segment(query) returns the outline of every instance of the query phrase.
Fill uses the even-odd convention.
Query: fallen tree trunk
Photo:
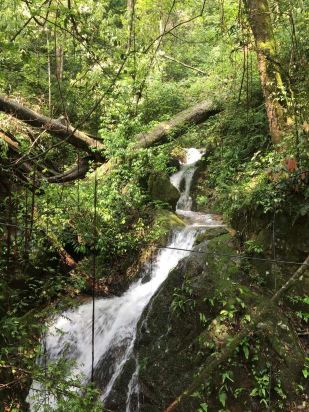
[[[95,156],[96,152],[104,150],[103,144],[94,138],[79,130],[74,128],[69,124],[64,124],[59,121],[40,114],[30,109],[25,107],[16,101],[7,98],[3,96],[0,96],[0,111],[9,114],[33,127],[39,128],[71,144],[77,148],[85,151]]]
[[[63,139],[77,148],[82,149],[91,155],[82,158],[79,163],[64,173],[47,177],[47,180],[51,183],[64,183],[84,178],[89,170],[93,160],[95,161],[94,167],[98,167],[99,163],[104,163],[101,168],[100,174],[105,174],[118,162],[114,159],[108,160],[100,153],[104,148],[103,144],[85,133],[78,130],[69,125],[62,124],[59,120],[49,118],[21,105],[17,102],[0,96],[0,111],[10,114],[16,118],[32,126],[45,130],[51,134]],[[208,101],[204,101],[177,114],[168,121],[161,122],[148,132],[137,134],[135,142],[128,148],[133,151],[165,143],[169,137],[177,138],[184,133],[190,125],[196,125],[205,121],[210,117],[220,112],[222,110],[212,102]],[[0,137],[15,151],[19,149],[18,145],[11,141],[1,135]]]
[[[17,156],[20,155],[20,146],[17,140],[11,134],[0,129],[0,138],[7,144],[9,149],[12,153],[12,157],[16,159],[14,166],[15,168],[15,172],[22,172],[23,176],[22,181],[27,183],[27,175],[31,174],[34,168],[39,169],[39,173],[43,170],[47,170],[52,176],[40,173],[36,176],[41,180],[47,179],[46,180],[51,183],[63,183],[73,181],[79,179],[84,178],[94,160],[93,157],[89,156],[84,157],[79,160],[76,166],[73,167],[69,170],[63,173],[58,173],[45,165],[46,164],[41,165],[38,163],[35,165],[28,161],[28,156],[24,155],[20,158]]]
[[[222,111],[222,109],[215,105],[213,102],[206,101],[200,103],[177,114],[168,121],[161,122],[148,132],[138,134],[135,141],[130,148],[134,154],[134,150],[144,149],[156,145],[164,144],[170,136],[171,137],[176,138],[185,133],[190,125],[197,125],[203,122]],[[99,177],[100,177],[109,172],[118,162],[112,159],[99,168]]]
[[[234,352],[244,339],[246,337],[254,330],[257,325],[265,316],[272,307],[273,309],[273,304],[276,304],[286,291],[292,287],[303,275],[306,269],[309,270],[309,255],[304,262],[292,276],[273,296],[270,300],[268,305],[267,305],[260,309],[254,317],[253,315],[251,322],[242,328],[240,332],[233,338],[225,343],[220,352],[217,352],[211,355],[199,375],[185,391],[180,395],[166,408],[164,412],[171,412],[175,411],[185,397],[189,397],[198,389],[220,364],[228,359]]]
[[[14,151],[18,152],[19,150],[19,145],[17,141],[12,138],[8,133],[0,129],[0,137],[8,146],[8,147]]]
[[[188,126],[200,124],[205,121],[210,117],[220,112],[222,110],[217,106],[215,106],[213,102],[208,101],[204,101],[175,115],[172,119],[160,123],[151,130],[147,132],[138,134],[136,138],[137,142],[133,145],[133,149],[141,149],[166,142],[167,138],[173,136],[171,137],[177,138],[187,130]]]
[[[176,138],[185,133],[190,125],[196,125],[204,122],[210,117],[219,113],[223,110],[218,106],[211,102],[207,101],[198,104],[177,114],[169,120],[164,122],[161,122],[148,132],[138,134],[136,137],[136,141],[130,146],[130,150],[133,152],[140,149],[145,149],[152,146],[165,143],[170,136]],[[102,177],[105,175],[118,164],[117,159],[111,159],[107,162],[98,168],[98,177]]]

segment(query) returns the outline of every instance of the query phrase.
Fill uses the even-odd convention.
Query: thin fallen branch
[[[66,250],[63,246],[61,241],[58,238],[54,231],[48,230],[46,227],[46,230],[42,229],[44,232],[48,241],[57,252],[63,264],[67,267],[69,271],[76,269],[77,263],[73,257]],[[48,221],[45,221],[38,215],[36,219],[36,223],[37,223],[43,228],[48,225]],[[87,275],[83,273],[79,272],[83,276],[87,279]]]
[[[189,69],[197,72],[203,75],[207,75],[208,74],[204,71],[200,69],[183,62],[176,59],[171,56],[168,55],[164,53],[161,53],[159,56],[171,61],[172,61]]]
[[[13,170],[13,174],[20,180],[24,183],[29,183],[27,176],[30,175],[34,168],[38,168],[38,177],[43,179],[42,171],[44,167],[40,167],[40,165],[31,163],[26,157],[21,164],[15,164]],[[10,132],[0,129],[0,139],[4,141],[7,145],[9,149],[10,154],[15,160],[16,156],[18,161],[20,150],[20,146],[18,142]],[[6,173],[5,169],[1,169],[1,175],[2,179],[5,175],[8,175],[8,170]],[[10,171],[10,167],[5,164]]]
[[[211,355],[197,378],[195,378],[191,385],[181,394],[166,408],[164,412],[172,412],[176,410],[183,400],[183,399],[192,395],[198,389],[220,364],[228,359],[234,352],[241,343],[245,337],[252,333],[256,326],[265,316],[272,307],[273,309],[273,304],[276,304],[286,291],[292,287],[303,275],[306,269],[308,269],[309,259],[309,255],[304,262],[292,276],[273,296],[270,300],[268,305],[262,308],[256,315],[252,317],[251,323],[247,324],[235,337],[225,343],[221,350]]]
[[[73,181],[79,179],[83,179],[86,175],[89,170],[90,170],[91,164],[93,164],[93,160],[94,159],[89,156],[88,157],[84,157],[79,160],[78,164],[69,170],[61,174],[60,174],[53,176],[47,178],[48,182],[53,183],[64,183]],[[93,167],[96,167],[95,163]]]
[[[31,15],[21,27],[15,34],[11,39],[11,42],[14,42],[16,39],[28,25],[32,20],[35,20],[41,27],[41,24],[36,21],[35,18],[35,17],[32,13],[30,9],[29,10],[31,14]],[[39,7],[39,11],[45,4],[49,3],[50,6],[50,0],[45,0]],[[27,1],[26,3],[29,9],[29,5]],[[50,11],[47,11],[47,15],[49,12]]]
[[[4,130],[0,129],[0,137],[8,146],[8,147],[14,151],[18,151],[19,149],[19,145],[17,141],[12,138],[9,134],[10,133],[5,132]]]
[[[97,164],[93,163],[94,159],[90,156],[87,156],[80,159],[77,165],[74,166],[69,170],[63,173],[58,173],[51,169],[45,165],[40,165],[36,164],[36,167],[40,169],[41,171],[45,169],[53,175],[48,177],[45,172],[45,177],[42,175],[40,176],[41,180],[47,179],[48,182],[53,183],[61,183],[70,182],[75,180],[84,178],[89,170],[92,164],[97,168]],[[14,168],[19,169],[25,173],[30,174],[34,167],[28,157],[30,151],[34,146],[37,142],[41,136],[41,133],[32,143],[27,153],[18,158],[14,163]],[[2,139],[14,153],[14,156],[18,154],[20,150],[20,146],[18,142],[12,138],[11,138],[9,133],[4,131],[0,128],[0,139]]]
[[[18,159],[14,162],[14,166],[17,166],[19,164],[30,155],[31,151],[37,144],[39,140],[42,137],[43,133],[47,130],[43,130],[31,143],[27,151],[28,152],[24,154]]]

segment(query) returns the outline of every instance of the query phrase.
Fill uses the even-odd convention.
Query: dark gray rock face
[[[189,347],[190,340],[199,330],[199,320],[190,305],[194,300],[189,298],[185,305],[184,310],[189,310],[185,317],[185,322],[177,308],[173,309],[172,303],[175,298],[175,290],[181,289],[187,275],[200,277],[205,265],[203,254],[193,254],[185,259],[173,270],[152,299],[145,311],[138,325],[137,336],[135,344],[135,355],[138,360],[139,368],[139,412],[156,412],[163,411],[165,406],[176,396],[190,384],[194,373],[196,373],[199,363],[193,360],[196,356],[194,347]],[[123,372],[115,385],[106,405],[109,410],[124,411],[127,394],[125,389],[129,386],[130,379],[136,366],[135,359],[132,358],[124,368]],[[194,411],[197,405],[193,398],[184,404],[184,408],[179,411]]]
[[[205,266],[205,256],[201,253],[194,253],[181,261],[158,290],[146,308],[138,324],[134,354],[125,366],[121,375],[118,379],[105,405],[107,409],[118,411],[126,411],[127,391],[132,375],[136,368],[136,359],[139,365],[139,395],[138,400],[140,412],[156,412],[163,411],[165,406],[189,384],[200,363],[192,364],[193,358],[196,358],[195,349],[189,345],[192,338],[200,329],[198,317],[190,305],[194,302],[193,298],[188,298],[183,310],[173,309],[172,303],[175,299],[175,291],[182,288],[186,278],[192,277],[193,281],[206,275],[202,273]],[[185,405],[184,411],[193,411],[196,404],[192,397]],[[198,281],[194,287],[196,293],[203,293]],[[137,401],[133,396],[131,403],[133,412]],[[205,250],[207,243],[203,243],[198,246],[199,250]],[[180,295],[178,304],[182,305]],[[183,316],[186,311],[185,320]]]

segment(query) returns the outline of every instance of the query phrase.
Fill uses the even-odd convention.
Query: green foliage
[[[82,376],[74,376],[72,370],[74,363],[70,361],[59,360],[55,362],[49,361],[46,367],[43,365],[37,365],[33,373],[33,378],[35,382],[33,391],[31,394],[31,401],[33,404],[33,410],[35,411],[43,409],[44,412],[54,411],[61,412],[68,410],[76,412],[81,411],[101,412],[103,408],[102,402],[98,401],[99,392],[94,386],[85,384]],[[41,360],[46,355],[41,353]]]
[[[278,151],[267,144],[267,124],[264,112],[260,106],[248,108],[231,105],[224,112],[213,119],[207,130],[199,131],[195,139],[202,140],[201,144],[210,148],[209,153],[206,159],[207,165],[207,192],[200,191],[197,200],[198,205],[203,209],[211,208],[223,213],[228,220],[238,215],[260,211],[265,214],[288,212],[293,215],[295,220],[300,216],[305,216],[308,211],[308,198],[309,194],[306,182],[299,170],[290,171],[285,163],[292,153],[288,151],[294,147],[289,144],[289,149]],[[304,156],[301,168],[306,170],[308,163]],[[254,252],[260,253],[260,248]]]
[[[293,305],[295,308],[296,315],[297,315],[299,319],[301,319],[304,323],[308,323],[309,319],[309,296],[307,295],[301,296],[295,295],[293,296],[289,296],[289,300]]]
[[[265,406],[263,407],[268,407],[268,403],[269,395],[268,393],[269,389],[269,371],[265,370],[264,372],[264,370],[258,373],[257,374],[254,370],[253,372],[255,380],[255,386],[251,392],[250,391],[250,396],[257,397],[261,398],[260,399],[260,403]]]
[[[306,357],[303,369],[302,370],[303,375],[306,380],[309,376],[309,358],[307,357]]]
[[[154,81],[149,85],[145,99],[141,107],[142,115],[141,121],[145,124],[147,124],[152,121],[168,120],[171,116],[184,109],[186,100],[185,88],[180,88],[178,83],[174,82],[162,82],[160,78],[156,81]]]
[[[208,404],[206,403],[201,403],[199,407],[198,412],[208,412]]]
[[[263,246],[256,241],[252,239],[246,241],[244,245],[245,247],[245,251],[248,253],[254,253],[259,254],[263,252]]]
[[[58,311],[70,302],[62,300],[65,295],[73,296],[89,287],[81,273],[92,274],[92,256],[96,256],[99,278],[124,272],[143,246],[162,237],[162,226],[153,222],[156,211],[166,206],[160,202],[151,202],[147,190],[147,180],[150,173],[169,173],[174,171],[169,162],[175,145],[173,138],[165,145],[135,152],[132,147],[136,136],[194,103],[208,99],[219,102],[224,111],[208,121],[206,126],[191,128],[177,143],[178,155],[184,146],[207,147],[207,180],[209,191],[198,196],[197,204],[202,207],[209,205],[230,220],[239,213],[245,216],[258,210],[270,215],[288,210],[295,219],[307,216],[309,192],[305,178],[298,171],[308,170],[308,22],[307,1],[270,1],[275,33],[278,40],[278,65],[282,68],[287,87],[284,96],[287,114],[295,121],[295,132],[287,137],[280,151],[271,147],[260,85],[253,42],[240,15],[238,2],[206,2],[203,16],[198,17],[202,3],[190,0],[180,2],[143,0],[136,2],[134,13],[127,9],[127,2],[119,0],[77,0],[69,2],[16,1],[2,0],[0,14],[0,91],[44,114],[54,117],[64,113],[73,125],[100,136],[105,146],[104,155],[116,164],[107,177],[99,168],[97,172],[97,200],[95,204],[93,171],[85,180],[63,185],[43,183],[34,191],[34,202],[31,206],[32,193],[29,186],[1,199],[0,210],[2,216],[22,226],[15,231],[0,225],[1,248],[0,257],[0,351],[4,381],[17,380],[16,388],[7,397],[18,398],[33,376],[43,382],[43,377],[35,368],[35,359],[39,352],[39,337],[44,330],[44,320],[53,307]],[[20,144],[21,154],[32,156],[38,169],[47,167],[58,171],[67,170],[82,156],[81,152],[47,134],[21,125],[8,116],[0,115],[1,129],[11,132]],[[75,391],[59,396],[58,410],[98,410],[99,406],[93,400],[98,396],[94,388],[84,388],[83,397]],[[209,306],[220,311],[222,321],[233,322],[246,306],[240,296],[230,302],[221,296],[208,297]],[[177,315],[197,308],[190,283],[174,291],[172,309]],[[7,145],[0,139],[1,171],[14,175],[15,164]],[[252,393],[267,405],[266,371],[255,376],[256,385]],[[64,248],[80,262],[75,273],[70,276],[58,253]],[[70,372],[62,365],[56,365],[53,371],[65,391],[71,387],[65,376]],[[222,407],[226,408],[229,378],[225,376],[218,397]],[[245,245],[246,252],[253,254],[262,253],[261,244],[248,240]],[[244,340],[241,350],[247,362],[251,358],[251,346]],[[297,160],[299,170],[289,171],[285,162],[287,157]],[[204,311],[199,311],[201,326],[206,327],[208,320]],[[244,71],[244,53],[246,46],[249,51],[247,71]],[[300,309],[297,314],[304,321],[308,320],[308,312]],[[284,396],[278,383],[276,392],[284,401]],[[31,173],[28,179],[35,181],[39,173]],[[201,402],[200,411],[207,411],[208,405]],[[160,38],[164,25],[167,33]],[[250,322],[250,314],[245,314],[246,320]]]
[[[175,288],[173,295],[173,300],[171,304],[172,311],[176,313],[177,316],[179,316],[184,312],[189,311],[193,311],[195,307],[195,302],[193,294],[193,290],[188,281],[180,288]],[[203,315],[201,318],[202,322],[204,320]]]

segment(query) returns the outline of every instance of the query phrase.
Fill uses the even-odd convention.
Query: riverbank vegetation
[[[85,396],[71,389],[82,384],[80,379],[71,380],[67,364],[61,361],[46,368],[35,361],[42,352],[42,339],[49,316],[78,303],[87,295],[105,296],[121,294],[153,251],[154,245],[163,243],[172,224],[180,223],[174,214],[177,195],[167,177],[179,167],[185,146],[206,150],[195,177],[193,196],[196,211],[222,214],[233,235],[234,252],[253,258],[304,262],[308,254],[309,204],[309,97],[308,0],[216,1],[81,0],[13,1],[3,0],[0,7],[0,274],[0,403],[5,412],[27,410],[25,399],[32,380],[38,380],[60,399],[57,410],[102,410],[95,388],[84,389]],[[242,342],[243,362],[256,385],[242,390],[257,400],[260,410],[268,410],[270,394],[276,398],[272,410],[307,410],[306,381],[308,374],[308,329],[308,284],[305,271],[302,285],[283,296],[280,309],[291,321],[294,337],[303,351],[303,364],[296,369],[297,394],[283,390],[279,381],[270,389],[268,358],[251,368],[247,351],[252,350],[258,356],[260,340],[253,344],[251,335]],[[244,260],[241,270],[246,277],[237,280],[250,290],[244,299],[250,307],[251,292],[270,295],[286,282],[299,266]],[[200,411],[212,410],[207,405],[224,410],[243,410],[239,402],[238,409],[229,409],[230,383],[236,378],[234,365],[233,376],[228,368],[214,383],[219,389],[200,390]],[[210,313],[224,310],[225,322],[235,322],[230,330],[237,332],[235,317],[243,313],[241,292],[235,291],[236,306],[211,308],[211,299],[224,300],[218,284],[213,297],[207,296]],[[209,402],[206,396],[214,396],[219,403]]]

